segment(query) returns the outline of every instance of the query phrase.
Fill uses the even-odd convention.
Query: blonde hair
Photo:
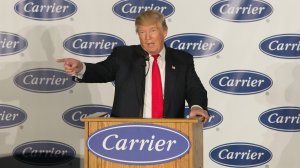
[[[165,18],[163,14],[156,10],[148,10],[144,12],[139,14],[136,19],[135,21],[136,33],[138,30],[138,26],[148,24],[160,23],[162,26],[164,30],[168,30],[168,27],[166,23]]]

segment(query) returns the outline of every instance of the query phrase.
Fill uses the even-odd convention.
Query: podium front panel
[[[191,147],[188,152],[184,155],[174,160],[167,162],[156,164],[143,165],[137,164],[123,164],[104,159],[96,155],[89,150],[87,146],[85,148],[85,168],[203,168],[203,138],[202,123],[195,119],[134,119],[94,118],[86,118],[82,120],[85,122],[85,141],[87,142],[88,138],[95,133],[100,130],[109,127],[121,124],[132,124],[130,123],[138,124],[152,124],[169,128],[177,131],[184,135],[189,139]]]

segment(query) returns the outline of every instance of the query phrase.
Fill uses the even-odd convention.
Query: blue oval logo
[[[220,52],[224,47],[224,45],[222,41],[214,37],[207,35],[203,34],[188,33],[184,34],[180,34],[169,37],[166,40],[166,45],[172,48],[182,50],[188,52],[195,57],[204,57],[214,55]]]
[[[84,122],[81,121],[81,119],[86,117],[96,112],[107,112],[109,115],[111,112],[112,108],[107,106],[101,105],[89,104],[91,105],[83,105],[74,107],[64,112],[62,117],[65,123],[66,123],[74,127],[80,128],[83,129],[84,127]]]
[[[63,91],[67,90],[71,88],[76,84],[72,81],[72,77],[64,72],[64,71],[56,69],[44,68],[36,68],[38,69],[33,69],[21,72],[15,76],[14,81],[15,85],[22,89],[33,92],[44,93],[50,93]]]
[[[9,105],[4,104],[0,104],[0,129],[5,128],[13,127],[21,124],[26,121],[27,117],[27,115],[25,111],[17,107]]]
[[[0,56],[11,55],[21,52],[27,48],[28,44],[27,40],[24,38],[16,34],[5,32],[1,32],[0,30]]]
[[[16,3],[14,8],[15,12],[24,17],[27,18],[35,20],[47,21],[58,20],[66,18],[71,16],[76,13],[77,9],[77,7],[75,3],[69,0],[22,0],[17,3]]]
[[[64,48],[71,53],[78,55],[85,56],[90,56],[94,57],[97,56],[105,56],[109,55],[112,51],[114,47],[126,45],[124,40],[114,35],[110,34],[93,32],[91,33],[87,33],[77,34],[72,36],[68,38],[64,41]]]
[[[279,108],[274,108],[266,111],[262,113],[259,117],[259,122],[267,128],[279,131],[290,132],[299,132],[300,130],[300,107],[277,107]]]
[[[121,18],[128,20],[134,21],[139,14],[147,10],[156,10],[162,13],[166,18],[171,16],[175,11],[175,7],[170,2],[163,0],[121,0],[114,4],[113,8],[112,9],[115,15],[119,16]]]
[[[281,35],[277,35],[269,37],[265,39],[259,44],[260,50],[264,53],[273,57],[281,58],[286,59],[299,59],[300,57],[300,34],[279,34]]]
[[[57,165],[65,163],[70,161],[75,158],[76,154],[76,152],[73,147],[70,146],[66,144],[60,142],[52,141],[40,140],[42,141],[33,141],[22,144],[16,147],[13,152],[13,156],[18,160],[25,163],[33,165],[39,165],[43,166],[50,165]]]
[[[208,108],[208,112],[210,116],[208,121],[203,124],[203,129],[206,130],[204,129],[209,129],[213,128],[217,126],[223,122],[223,115],[219,112],[214,109],[210,108]],[[187,105],[185,108],[185,116],[189,115],[190,109]]]
[[[232,167],[239,167],[237,168],[244,167],[253,167],[257,166],[262,165],[268,162],[272,159],[272,154],[270,150],[262,146],[254,144],[248,143],[227,143],[229,144],[224,144],[216,147],[211,150],[209,154],[210,158],[215,162],[221,165]]]
[[[140,164],[138,165],[157,164],[167,162],[178,158],[182,156],[189,151],[190,143],[186,136],[175,130],[165,127],[157,125],[139,124],[119,124],[121,125],[116,125],[102,129],[90,136],[87,142],[88,147],[91,152],[100,157],[107,160],[124,164]]]
[[[269,16],[273,13],[273,7],[268,3],[264,1],[260,0],[223,0],[217,2],[213,4],[210,10],[213,15],[218,18],[224,20],[234,22],[251,22],[261,20],[268,17]]]
[[[271,78],[264,74],[258,72],[245,70],[234,70],[230,71],[226,71],[215,75],[210,79],[210,85],[215,89],[221,92],[230,94],[241,95],[253,94],[262,92],[267,90],[271,87],[273,83]]]

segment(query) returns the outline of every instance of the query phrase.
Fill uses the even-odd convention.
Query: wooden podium
[[[85,142],[87,142],[89,136],[97,131],[106,127],[121,124],[139,123],[144,124],[153,124],[162,126],[170,128],[175,130],[181,133],[186,136],[189,140],[191,145],[190,150],[186,154],[179,158],[165,163],[146,165],[132,165],[122,164],[105,160],[97,156],[90,152],[86,144],[85,145],[84,167],[87,168],[203,168],[203,123],[195,119],[137,119],[115,118],[85,118],[81,120],[85,122]]]

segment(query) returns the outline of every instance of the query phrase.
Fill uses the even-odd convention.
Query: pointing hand
[[[57,59],[57,62],[60,63],[64,63],[64,68],[65,72],[71,75],[74,75],[80,72],[83,68],[83,63],[78,60],[71,58],[65,58],[61,59]]]

